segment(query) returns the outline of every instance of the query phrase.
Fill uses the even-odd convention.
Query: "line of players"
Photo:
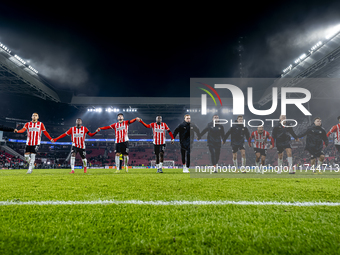
[[[243,116],[238,116],[237,120],[225,135],[223,125],[218,124],[213,125],[214,120],[220,119],[218,115],[213,115],[213,120],[201,133],[196,125],[191,123],[191,117],[188,113],[184,117],[184,122],[177,126],[173,135],[167,124],[163,122],[161,116],[156,116],[156,122],[148,124],[144,123],[139,117],[131,120],[124,120],[124,116],[121,112],[117,116],[118,122],[110,125],[98,128],[94,133],[90,133],[88,129],[82,125],[82,121],[79,117],[76,121],[76,126],[72,127],[66,132],[58,137],[53,139],[46,130],[44,124],[38,120],[40,116],[36,113],[32,113],[32,122],[27,122],[22,129],[18,130],[0,125],[0,130],[17,133],[23,133],[27,130],[27,139],[25,153],[25,158],[29,165],[28,174],[32,173],[34,167],[35,157],[40,144],[42,132],[53,143],[66,136],[71,136],[72,144],[71,157],[70,161],[71,169],[70,173],[74,173],[75,157],[78,152],[82,158],[85,174],[87,171],[87,164],[85,146],[85,138],[87,133],[91,137],[102,130],[114,129],[116,141],[115,146],[115,153],[116,172],[120,173],[120,157],[123,156],[125,171],[128,172],[129,153],[128,142],[128,126],[137,120],[147,128],[153,128],[153,136],[154,150],[156,157],[156,163],[157,173],[162,173],[165,145],[165,133],[168,132],[171,138],[171,142],[173,145],[175,137],[179,134],[181,149],[181,154],[184,173],[189,173],[190,161],[190,149],[194,141],[194,133],[196,133],[198,141],[207,132],[207,143],[211,156],[211,162],[214,167],[218,163],[220,154],[221,142],[223,145],[230,135],[234,166],[238,169],[237,156],[237,152],[240,151],[242,159],[242,166],[246,167],[246,158],[244,145],[245,137],[250,148],[252,146],[251,141],[254,140],[253,145],[256,157],[255,163],[261,170],[261,165],[265,165],[266,152],[267,148],[267,140],[271,140],[270,149],[274,148],[275,141],[278,154],[278,167],[282,166],[283,162],[283,152],[286,151],[288,164],[290,167],[290,173],[295,173],[292,167],[292,152],[290,144],[292,135],[297,142],[299,137],[307,136],[305,149],[311,154],[311,165],[316,166],[316,158],[319,158],[318,165],[322,164],[324,160],[323,145],[328,146],[328,136],[333,133],[336,133],[335,144],[338,151],[340,151],[340,115],[338,118],[339,124],[333,126],[327,134],[321,125],[322,121],[319,117],[314,119],[314,123],[300,134],[296,135],[293,130],[285,120],[285,115],[280,115],[280,122],[273,128],[272,137],[262,126],[250,134],[248,128],[244,126]],[[280,169],[278,173],[282,173]]]
[[[243,116],[238,116],[236,121],[225,135],[223,125],[216,124],[214,128],[213,121],[220,118],[214,114],[213,119],[208,125],[206,129],[202,131],[201,136],[208,132],[208,145],[211,155],[211,159],[212,165],[216,165],[219,159],[221,144],[221,140],[223,145],[230,135],[234,166],[238,169],[237,152],[240,150],[241,156],[242,167],[246,167],[246,157],[244,143],[245,139],[247,140],[249,147],[254,147],[255,156],[255,164],[258,168],[257,169],[262,172],[265,164],[267,145],[267,141],[270,140],[270,149],[274,148],[276,142],[276,146],[278,155],[278,174],[282,174],[283,156],[284,151],[286,151],[290,175],[295,173],[293,166],[292,151],[290,144],[291,136],[297,141],[306,135],[306,144],[305,149],[311,154],[311,165],[315,167],[317,157],[319,159],[318,166],[319,166],[323,163],[324,159],[323,145],[328,146],[328,136],[335,131],[336,135],[335,143],[339,152],[340,149],[340,143],[339,136],[340,124],[336,125],[327,133],[321,125],[322,122],[320,117],[315,118],[313,124],[300,134],[296,135],[292,128],[286,121],[286,115],[281,115],[277,124],[273,129],[271,135],[261,126],[255,131],[250,134],[248,129],[244,124]],[[340,123],[340,115],[338,119]],[[252,146],[252,140],[254,141]]]

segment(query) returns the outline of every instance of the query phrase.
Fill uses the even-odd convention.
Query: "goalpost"
[[[175,161],[171,160],[164,160],[163,163],[163,168],[175,168]],[[156,164],[156,160],[151,160],[150,163],[151,167],[155,168]]]

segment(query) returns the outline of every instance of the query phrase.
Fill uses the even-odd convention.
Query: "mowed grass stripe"
[[[154,169],[134,169],[126,173],[114,174],[114,170],[108,169],[90,169],[86,175],[81,169],[74,174],[68,174],[69,169],[56,169],[52,170],[34,170],[32,175],[27,175],[25,170],[6,170],[0,171],[0,201],[26,202],[35,201],[127,201],[135,200],[140,201],[250,201],[271,202],[275,201],[282,202],[325,202],[340,203],[340,178],[310,179],[251,179],[233,178],[229,179],[223,178],[192,178],[188,175],[182,173],[182,169],[166,169],[163,174],[156,174]]]
[[[0,206],[21,205],[94,205],[117,204],[145,205],[165,206],[172,205],[220,205],[247,205],[264,206],[268,205],[279,206],[340,206],[340,203],[324,202],[280,202],[272,201],[274,202],[256,201],[151,201],[129,200],[124,201],[110,200],[101,200],[97,201],[30,201],[26,202],[14,201],[0,201]]]
[[[195,206],[190,205],[176,206],[156,206],[150,205],[112,204],[110,205],[79,205],[67,206],[57,205],[33,206],[29,205],[17,206],[0,206],[0,254],[154,254],[327,254],[340,254],[340,217],[338,207],[302,207],[217,205]]]

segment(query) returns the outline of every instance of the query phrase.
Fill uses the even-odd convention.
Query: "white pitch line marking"
[[[152,201],[130,200],[123,201],[115,200],[99,200],[95,201],[29,201],[25,202],[19,201],[0,201],[0,206],[19,205],[96,205],[119,204],[147,205],[202,205],[254,205],[258,206],[265,205],[290,206],[340,206],[340,202],[273,202],[269,201],[265,202],[257,201],[159,201]]]

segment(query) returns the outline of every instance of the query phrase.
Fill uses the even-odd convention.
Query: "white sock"
[[[31,157],[29,165],[29,171],[32,171],[34,167],[35,158],[36,154],[31,154]]]
[[[163,166],[163,162],[160,162],[159,164],[159,168],[161,168],[161,170]]]
[[[238,166],[237,159],[234,160],[233,158],[234,167],[235,166],[237,170]]]
[[[72,172],[73,170],[74,172],[75,161],[75,157],[72,157],[71,155],[70,163]]]
[[[279,167],[282,166],[283,162],[283,159],[279,159],[278,157],[278,165]]]
[[[86,167],[87,167],[87,159],[86,158],[82,160],[83,162],[83,166]]]
[[[242,156],[242,166],[244,166],[245,168],[246,164],[246,158],[243,158]]]
[[[125,162],[124,166],[127,167],[128,166],[129,156],[127,155],[125,156],[124,157],[124,162]]]
[[[26,162],[28,162],[29,164],[30,160],[30,155],[28,154],[26,155],[25,153],[25,158]]]
[[[186,165],[184,163],[183,168],[184,169],[186,169]]]
[[[293,171],[292,161],[292,157],[287,157],[288,164],[289,170],[289,171]]]
[[[117,156],[115,156],[116,170],[119,170],[120,168],[120,156],[115,155]]]
[[[156,164],[156,169],[159,169],[159,164]]]

